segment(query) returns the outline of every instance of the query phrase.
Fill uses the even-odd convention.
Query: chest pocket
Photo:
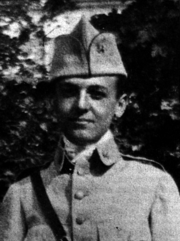
[[[113,223],[112,219],[109,223],[109,221],[103,223],[99,223],[98,226],[98,232],[99,240],[102,241],[143,241],[151,241],[151,237],[150,232],[145,228],[144,230],[143,227],[142,227],[136,230],[131,229],[131,227],[126,228],[128,229],[122,228],[121,228],[119,224]]]

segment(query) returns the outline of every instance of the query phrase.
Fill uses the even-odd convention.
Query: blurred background
[[[30,168],[52,159],[58,142],[59,134],[57,119],[48,99],[48,91],[44,88],[38,89],[36,84],[48,78],[48,68],[49,44],[50,40],[58,35],[70,32],[74,26],[79,20],[82,14],[86,15],[97,29],[112,32],[116,35],[119,47],[128,73],[129,105],[127,110],[122,119],[114,122],[113,128],[121,153],[149,158],[161,163],[172,176],[180,189],[180,102],[179,98],[180,86],[180,0],[136,0],[132,1],[122,0],[109,1],[85,0],[15,0],[2,0],[0,4],[0,125],[0,200],[2,199],[10,184],[16,181],[21,173]]]

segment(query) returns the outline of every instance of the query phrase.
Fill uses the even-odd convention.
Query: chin
[[[77,145],[86,145],[95,143],[101,138],[96,135],[95,136],[91,133],[84,131],[80,131],[82,132],[73,132],[65,134],[68,139],[73,143]]]

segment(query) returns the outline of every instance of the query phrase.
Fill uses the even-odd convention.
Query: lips
[[[93,123],[94,121],[90,119],[82,118],[71,118],[70,121],[76,123],[83,123],[81,124],[85,123],[83,124],[88,123]]]

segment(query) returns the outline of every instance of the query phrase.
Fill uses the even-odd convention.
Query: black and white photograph
[[[180,241],[180,65],[180,0],[30,0],[0,0],[0,241]]]

